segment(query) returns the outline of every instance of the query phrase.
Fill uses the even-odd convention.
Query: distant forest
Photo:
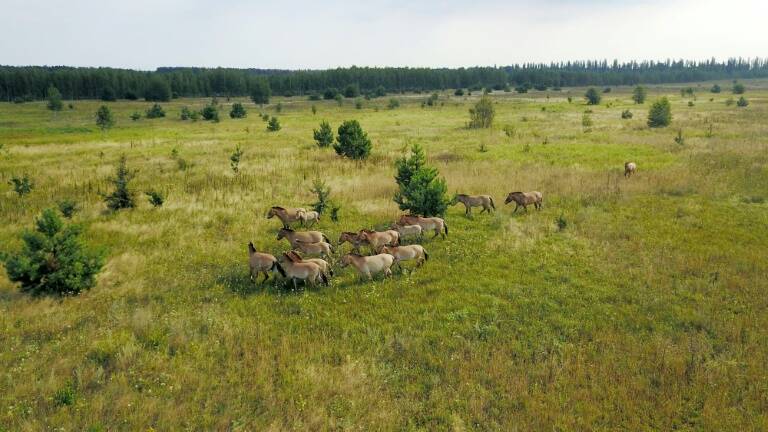
[[[362,94],[380,95],[386,93],[462,88],[473,89],[487,88],[525,91],[529,88],[543,89],[571,86],[596,86],[675,83],[725,79],[768,77],[768,59],[731,59],[721,62],[714,60],[706,61],[662,61],[626,62],[592,61],[463,68],[354,67],[323,70],[292,70],[163,67],[153,71],[138,71],[129,69],[31,66],[27,67],[0,66],[0,100],[17,102],[45,98],[48,87],[55,86],[65,99],[129,99],[146,98],[159,87],[168,89],[171,97],[247,96],[268,84],[271,95],[296,96],[317,96],[332,90],[353,86]]]

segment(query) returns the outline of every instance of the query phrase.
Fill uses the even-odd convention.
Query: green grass
[[[108,261],[94,289],[67,299],[25,296],[0,273],[0,429],[155,430],[759,430],[768,429],[768,304],[766,276],[768,272],[768,160],[764,139],[768,134],[768,82],[751,80],[748,85],[749,108],[724,105],[731,95],[700,92],[693,108],[674,86],[651,87],[646,105],[631,104],[631,88],[614,88],[597,107],[584,106],[583,89],[492,95],[497,112],[494,130],[467,130],[468,109],[477,98],[442,95],[437,107],[419,107],[429,95],[402,95],[400,108],[387,110],[388,97],[366,102],[359,111],[349,99],[340,108],[335,102],[280,99],[261,109],[244,100],[249,117],[212,123],[177,120],[182,105],[200,109],[208,100],[180,100],[164,104],[166,119],[130,121],[129,114],[149,108],[148,102],[109,102],[118,125],[104,134],[95,126],[96,101],[74,101],[74,109],[52,114],[42,102],[0,105],[0,253],[19,249],[19,234],[44,209],[67,197],[83,207],[73,220],[86,224],[88,242],[108,249]],[[275,240],[278,221],[264,219],[270,205],[305,206],[314,200],[309,190],[315,177],[325,179],[342,208],[339,224],[324,220],[318,227],[335,240],[341,231],[389,225],[400,213],[391,199],[395,190],[393,162],[413,143],[420,143],[446,179],[451,192],[493,195],[497,213],[466,219],[459,204],[448,211],[449,238],[423,241],[431,259],[420,269],[362,283],[350,269],[338,269],[330,287],[293,291],[279,281],[257,286],[248,280],[247,242],[278,255],[288,244]],[[314,146],[311,132],[324,118],[336,129],[343,119],[358,119],[375,146],[369,162],[348,162]],[[134,210],[108,214],[101,199],[120,154],[137,173],[134,185],[140,205]],[[674,120],[670,128],[651,130],[644,125],[649,104],[663,93],[671,98]],[[511,190],[538,190],[544,193],[544,210],[513,213],[502,201]],[[29,196],[18,198],[7,181],[27,172],[37,185]],[[151,188],[167,194],[164,207],[152,208],[142,193]],[[238,176],[229,168],[229,156],[238,143],[245,151]],[[258,112],[279,116],[283,129],[269,133]],[[624,161],[636,161],[639,172],[629,180],[622,177]],[[581,125],[582,114],[589,107],[594,125],[587,133]],[[678,129],[684,130],[685,146],[673,142]],[[623,109],[634,111],[633,120],[620,119]],[[503,125],[515,126],[514,137],[505,136]],[[705,137],[710,122],[715,136]]]

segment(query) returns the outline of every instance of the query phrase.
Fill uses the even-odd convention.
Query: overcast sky
[[[768,0],[634,0],[541,0],[537,1],[495,0],[398,1],[394,0],[357,1],[317,0],[271,1],[226,0],[0,0],[0,65],[50,65],[103,66],[151,69],[161,66],[205,66],[312,69],[346,66],[442,66],[505,65],[514,63],[588,59],[698,59],[738,57],[768,57]]]

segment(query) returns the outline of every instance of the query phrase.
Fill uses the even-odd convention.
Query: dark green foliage
[[[134,121],[138,121],[140,118],[141,120],[141,115],[139,112],[135,111],[130,116],[131,120]]]
[[[333,143],[334,138],[332,129],[329,123],[325,120],[320,123],[319,129],[313,129],[313,136],[319,148],[323,148],[328,147]]]
[[[437,169],[426,165],[426,156],[423,149],[416,143],[411,149],[411,156],[407,158],[405,156],[396,160],[395,165],[397,172],[395,178],[399,189],[395,194],[393,198],[401,210],[406,210],[413,214],[425,216],[443,216],[450,202],[447,196],[447,186],[444,179],[438,177],[439,173]]]
[[[686,87],[681,89],[681,96],[686,97],[686,96],[691,97],[694,95],[694,89],[691,87]]]
[[[387,108],[390,109],[395,109],[399,107],[400,105],[400,101],[396,98],[390,98],[388,102]]]
[[[187,106],[183,106],[180,111],[180,119],[183,121],[188,120],[191,118],[192,112]]]
[[[436,93],[432,93],[429,98],[427,98],[425,102],[427,106],[433,106],[437,105],[437,102],[439,98],[439,95]]]
[[[48,101],[47,106],[48,109],[54,111],[61,111],[63,107],[62,96],[58,89],[53,86],[49,86],[46,93],[47,101]]]
[[[320,95],[316,93],[313,93],[309,95],[308,100],[313,101],[317,101],[321,100],[321,96]]]
[[[629,109],[622,111],[621,116],[622,119],[629,119],[633,118],[633,114]]]
[[[343,103],[343,97],[341,93],[339,93],[335,95],[334,98],[340,107]]]
[[[729,97],[725,102],[726,107],[727,106],[730,106],[734,104],[734,99]]]
[[[310,190],[316,197],[317,201],[310,205],[313,210],[319,212],[317,213],[323,214],[329,205],[330,192],[330,188],[325,184],[325,182],[319,179],[315,179],[313,182],[313,186]]]
[[[610,93],[612,89],[610,88],[612,87],[607,87],[603,89],[603,93]]]
[[[165,197],[163,193],[155,190],[150,190],[145,192],[145,194],[148,198],[148,200],[153,207],[158,207],[162,206],[165,201]]]
[[[687,107],[692,107],[694,106],[694,102],[692,101],[688,101],[687,105],[689,106]]]
[[[717,85],[719,84],[715,84],[711,87],[710,92],[713,93],[720,93],[721,91],[721,86]]]
[[[469,128],[488,128],[492,126],[495,114],[495,109],[492,102],[489,97],[483,96],[476,104],[474,107],[469,110],[470,116]]]
[[[363,108],[363,103],[361,99],[357,99],[355,102],[355,108],[358,109],[358,110]]]
[[[14,176],[10,179],[9,184],[13,186],[14,191],[21,197],[30,193],[34,188],[34,181],[30,179],[28,175],[26,173],[21,177]]]
[[[317,107],[313,104],[311,107],[312,114],[315,115],[317,112]]]
[[[76,396],[76,390],[72,382],[68,381],[64,387],[56,391],[53,397],[54,404],[57,406],[70,406],[74,404]]]
[[[135,207],[134,192],[129,189],[129,182],[135,177],[135,173],[130,171],[127,167],[127,159],[125,155],[122,155],[119,160],[115,177],[110,178],[108,181],[114,185],[114,191],[105,197],[105,203],[110,210],[116,211],[122,209],[131,208]]]
[[[244,152],[238,143],[235,150],[230,156],[230,166],[234,173],[239,173],[239,164],[244,154]]]
[[[354,83],[355,84],[348,84],[344,89],[343,93],[345,98],[354,98],[359,96],[360,94],[360,89],[358,84]]]
[[[521,94],[526,93],[530,90],[531,86],[531,84],[529,83],[524,83],[515,87],[515,90],[516,92]]]
[[[598,105],[600,102],[602,97],[601,96],[599,92],[594,88],[590,88],[586,91],[585,96],[586,101],[587,99],[587,104],[590,105]]]
[[[454,91],[454,95],[457,96],[464,96],[464,90],[462,88],[458,88]]]
[[[106,105],[102,105],[98,110],[96,114],[96,123],[102,131],[105,131],[113,126],[115,122],[114,121],[113,116],[110,109]]]
[[[267,125],[267,131],[273,132],[278,131],[281,129],[281,125],[278,119],[279,118],[272,116]]]
[[[534,85],[533,88],[538,91],[546,91],[548,88],[549,87],[545,84],[541,83],[538,83]]]
[[[261,116],[262,121],[267,122],[269,119],[270,118],[268,114],[266,113],[262,113]]]
[[[676,135],[674,139],[675,143],[681,146],[682,146],[685,144],[685,140],[683,135],[682,133],[682,129],[678,129],[677,135]]]
[[[161,118],[166,116],[165,112],[162,107],[158,104],[156,102],[150,109],[146,110],[146,118],[150,119]]]
[[[213,101],[202,108],[201,114],[204,120],[216,122],[220,121],[218,105],[215,101]]]
[[[101,100],[104,101],[112,102],[117,100],[117,98],[116,94],[114,90],[111,86],[107,86],[102,89],[102,91],[100,97]]]
[[[649,111],[647,125],[652,128],[661,127],[666,127],[672,122],[671,105],[666,97],[664,97],[654,102]]]
[[[338,89],[334,88],[328,88],[324,91],[323,96],[323,98],[327,100],[332,100],[336,98],[336,97],[339,93]]]
[[[735,82],[732,88],[733,95],[734,94],[741,94],[745,93],[745,86],[741,83]]]
[[[743,96],[742,96],[737,100],[736,105],[739,107],[747,107],[749,104],[748,100]]]
[[[127,90],[124,94],[124,98],[127,100],[133,101],[138,100],[138,96],[137,93],[131,90]]]
[[[381,97],[386,96],[387,93],[385,88],[381,85],[380,85],[376,87],[372,94],[373,97]]]
[[[234,103],[231,109],[229,114],[230,118],[235,119],[237,119],[246,118],[247,114],[247,113],[244,107],[241,103]]]
[[[268,104],[271,96],[271,88],[268,81],[262,78],[257,78],[252,83],[250,94],[251,99],[255,104],[260,105]]]
[[[169,82],[159,76],[155,75],[149,82],[144,92],[145,101],[164,102],[170,101],[171,96],[171,90]]]
[[[64,217],[70,219],[74,214],[80,210],[79,206],[75,201],[67,199],[63,199],[57,203],[58,208]]]
[[[642,104],[644,103],[646,98],[647,92],[645,88],[641,86],[636,86],[633,91],[632,100],[637,104]]]
[[[349,120],[343,122],[339,128],[336,136],[337,143],[334,144],[334,149],[337,154],[356,160],[367,158],[370,153],[372,146],[371,142],[367,135],[363,130],[357,120]]]
[[[278,102],[275,106],[275,109],[277,113],[281,113],[283,108],[283,107],[282,103]]]
[[[20,252],[8,254],[4,262],[9,279],[20,284],[22,291],[35,295],[46,294],[58,294],[63,295],[76,294],[85,289],[91,288],[95,283],[95,276],[100,270],[104,261],[102,252],[88,249],[82,239],[82,228],[78,225],[65,225],[54,209],[46,209],[36,221],[34,231],[23,231],[21,238],[24,244]],[[62,401],[69,400],[62,397]]]
[[[556,220],[556,222],[558,229],[558,231],[563,231],[567,228],[568,224],[568,223],[562,212]]]

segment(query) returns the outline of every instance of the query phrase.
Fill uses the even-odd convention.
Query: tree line
[[[49,87],[54,86],[65,99],[130,99],[165,100],[174,97],[244,96],[253,94],[254,89],[267,87],[273,95],[318,97],[354,86],[362,93],[377,96],[386,93],[448,89],[509,89],[511,85],[520,91],[575,86],[626,85],[689,82],[709,80],[768,77],[768,59],[740,59],[692,61],[678,60],[632,62],[584,61],[537,64],[532,63],[507,66],[457,68],[353,67],[322,70],[296,70],[163,67],[153,71],[107,68],[89,68],[57,66],[0,66],[0,100],[20,102],[45,98]]]

